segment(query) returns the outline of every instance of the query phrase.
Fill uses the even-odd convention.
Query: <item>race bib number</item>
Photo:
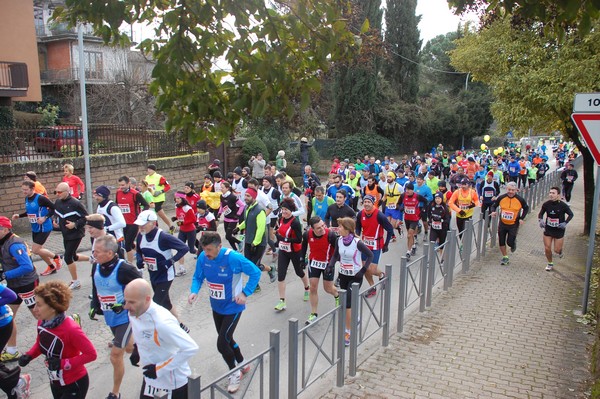
[[[61,381],[62,379],[62,370],[53,371],[49,370],[46,368],[49,378],[52,381]]]
[[[111,295],[101,296],[99,294],[98,298],[100,303],[100,307],[102,311],[112,311],[112,309],[113,305],[117,302],[117,299],[115,295]]]
[[[154,398],[157,393],[158,395],[159,391],[167,392],[167,398],[170,399],[172,398],[172,392],[171,390],[158,388],[148,384],[148,378],[145,378],[145,386],[144,390],[143,395],[147,397]]]
[[[223,213],[226,217],[228,215],[232,212],[231,209],[227,206],[225,206],[223,209]]]
[[[285,252],[291,252],[291,244],[288,242],[280,241],[279,244],[279,249]]]
[[[123,214],[127,214],[131,213],[130,207],[129,204],[120,204],[118,205],[121,210]]]
[[[377,241],[375,237],[362,236],[362,240],[367,247],[372,250],[377,250]]]
[[[489,190],[485,190],[487,191],[484,191],[484,197],[489,198],[493,197],[494,192]]]
[[[397,208],[397,204],[393,203],[395,204],[388,204],[386,205],[387,209],[394,210]]]
[[[441,230],[442,228],[442,222],[440,221],[432,221],[432,225],[431,225],[433,229],[437,230]]]
[[[28,307],[30,307],[34,306],[36,302],[35,298],[35,294],[33,290],[32,291],[25,293],[19,293],[18,295],[22,300],[24,304]]]
[[[516,168],[514,167],[510,167],[509,170],[512,174],[513,173],[516,171]]]
[[[327,262],[315,260],[311,260],[310,265],[311,268],[317,269],[324,270],[328,264]]]
[[[150,271],[157,271],[157,262],[156,258],[148,257],[144,257],[144,262],[147,264],[149,272]]]
[[[405,210],[405,214],[409,215],[413,215],[416,214],[416,208],[414,207],[406,207]]]
[[[514,220],[515,216],[514,212],[506,211],[503,210],[501,213],[501,219],[508,221],[510,221]]]
[[[354,271],[354,265],[352,264],[344,264],[342,263],[340,267],[339,272],[340,274],[348,276],[352,276],[355,274]]]
[[[465,211],[469,210],[470,208],[470,204],[460,204],[459,209]]]
[[[212,283],[208,282],[209,294],[211,299],[221,300],[225,299],[225,289],[224,284],[214,283]]]
[[[37,223],[37,215],[35,214],[27,214],[27,217],[30,223]]]
[[[573,176],[567,176],[567,180],[568,182],[572,182],[573,180]]]
[[[339,227],[330,227],[330,231],[332,231],[337,235],[339,235]]]
[[[560,222],[558,218],[547,218],[547,226],[552,227],[558,227]]]

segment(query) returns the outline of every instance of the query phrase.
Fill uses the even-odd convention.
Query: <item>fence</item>
[[[207,142],[202,142],[191,146],[183,133],[170,133],[160,130],[149,130],[142,127],[113,125],[90,125],[88,130],[89,144],[89,151],[91,155],[137,151],[148,151],[148,158],[158,158],[192,154],[192,153],[206,150]],[[29,129],[14,129],[0,130],[0,163],[10,163],[57,158],[66,157],[73,158],[83,156],[83,138],[81,127],[76,125]]]
[[[407,313],[412,310],[423,312],[431,306],[434,291],[441,286],[444,292],[452,286],[455,272],[468,273],[472,259],[478,260],[486,254],[487,246],[495,247],[498,221],[498,217],[480,213],[465,223],[465,229],[459,234],[455,229],[450,229],[445,243],[438,246],[433,242],[423,242],[423,255],[409,259],[402,257],[400,264],[400,279],[398,287],[397,320],[396,332],[403,332]],[[300,329],[298,319],[289,319],[289,342],[287,386],[287,398],[295,399],[326,373],[336,367],[336,386],[343,386],[346,373],[344,339],[346,320],[345,308],[347,291],[339,290],[340,304],[313,323]],[[360,291],[358,283],[351,284],[350,344],[348,350],[348,376],[355,376],[357,371],[359,348],[375,336],[381,333],[381,344],[384,348],[389,344],[392,303],[392,265],[387,264],[385,277],[375,284]],[[279,331],[271,331],[270,347],[247,362],[259,365],[247,380],[244,392],[235,394],[236,398],[245,397],[251,384],[258,385],[257,390],[251,391],[259,398],[279,399],[280,384],[279,361],[280,352]],[[528,202],[531,212],[541,203],[551,187],[560,185],[560,172],[553,171],[533,185],[522,190],[521,194]],[[200,377],[191,378],[188,391],[191,398],[200,398],[199,392],[210,393],[210,399],[218,392],[228,398],[234,398],[223,387],[222,381],[245,365],[241,365],[200,390]],[[268,355],[269,361],[268,383],[264,381],[267,375],[264,366]],[[368,294],[374,288],[377,294],[371,298]],[[579,165],[582,157],[575,159],[575,164]],[[167,398],[165,394],[154,398]],[[268,384],[268,394],[263,389]]]

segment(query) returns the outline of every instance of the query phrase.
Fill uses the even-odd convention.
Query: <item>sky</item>
[[[450,11],[447,0],[418,0],[416,10],[416,14],[422,16],[421,21],[418,27],[421,33],[421,38],[423,41],[423,45],[433,38],[441,34],[445,34],[456,29],[461,20],[463,23],[469,19],[456,16]],[[474,20],[472,16],[470,20]]]

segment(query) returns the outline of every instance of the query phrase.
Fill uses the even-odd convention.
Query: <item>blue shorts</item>
[[[402,212],[397,209],[390,209],[386,208],[384,213],[386,217],[390,217],[393,219],[398,220],[402,220],[403,215]]]
[[[379,263],[380,255],[381,257],[381,251],[380,249],[378,250],[373,250],[372,249],[373,257],[372,263],[377,264]],[[361,257],[362,261],[365,261],[367,258],[365,254],[363,253],[361,253]],[[367,266],[368,268],[368,265]]]

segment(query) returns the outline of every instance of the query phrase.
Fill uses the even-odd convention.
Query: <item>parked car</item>
[[[34,147],[37,152],[48,152],[57,157],[66,156],[81,156],[83,153],[83,138],[81,129],[76,126],[55,126],[37,132],[34,139]]]

